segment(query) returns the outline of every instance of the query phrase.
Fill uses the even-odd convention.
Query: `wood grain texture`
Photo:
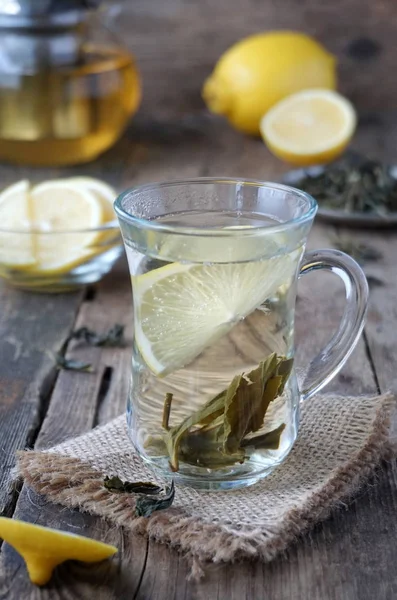
[[[35,445],[36,449],[49,447],[61,442],[66,438],[84,433],[97,424],[101,424],[125,411],[130,360],[131,324],[131,292],[124,261],[97,286],[95,301],[83,302],[75,327],[86,326],[100,333],[105,332],[117,322],[125,325],[126,346],[122,348],[98,348],[79,342],[70,343],[67,357],[91,362],[94,373],[84,373],[61,371],[45,418]],[[132,598],[138,586],[145,559],[147,543],[145,539],[129,536],[98,518],[47,503],[45,499],[24,486],[19,497],[14,517],[24,520],[91,537],[116,545],[120,551],[112,560],[98,565],[87,565],[68,563],[58,568],[49,585],[43,591],[30,585],[22,559],[8,544],[4,544],[0,561],[0,598],[28,598],[33,600],[63,598],[90,598],[94,588],[97,600],[108,600],[126,595]],[[104,386],[104,373],[109,373],[107,380]],[[12,580],[12,591],[6,584]],[[18,571],[18,578],[13,576]]]
[[[0,473],[0,514],[8,514],[14,502],[14,491],[10,483],[10,470],[13,466],[15,451],[33,443],[48,403],[52,388],[57,376],[57,372],[52,354],[59,350],[65,338],[72,327],[81,298],[81,293],[76,293],[58,297],[48,295],[28,294],[8,289],[0,283]]]
[[[200,94],[201,85],[220,55],[234,41],[252,32],[275,28],[300,29],[316,36],[338,57],[341,90],[355,102],[361,123],[352,147],[373,157],[395,162],[397,122],[395,77],[395,0],[338,0],[334,2],[233,0],[214,2],[207,0],[135,0],[124,5],[124,15],[117,20],[117,27],[129,48],[135,53],[144,81],[144,102],[124,137],[100,159],[88,165],[66,169],[31,169],[0,165],[0,179],[4,185],[26,176],[36,181],[52,177],[79,174],[103,178],[120,189],[136,183],[208,175],[227,175],[275,180],[288,168],[271,155],[260,140],[250,139],[232,130],[224,121],[206,113]],[[252,563],[210,569],[207,578],[198,584],[187,581],[188,569],[183,557],[168,548],[136,538],[126,538],[123,533],[94,518],[48,504],[24,487],[17,505],[15,516],[113,542],[121,548],[120,558],[100,566],[61,565],[49,587],[41,591],[29,585],[21,559],[5,544],[2,560],[1,600],[73,599],[149,599],[290,600],[387,600],[397,597],[395,562],[397,475],[394,465],[387,465],[355,502],[341,510],[270,565]],[[43,297],[0,289],[0,508],[13,506],[5,483],[13,463],[13,452],[34,438],[43,418],[54,374],[46,349],[58,349],[72,326],[81,298],[77,295]],[[130,365],[129,350],[88,348],[78,343],[71,345],[68,355],[91,360],[95,374],[60,373],[36,445],[45,448],[107,420],[124,410]],[[368,239],[384,252],[382,262],[365,268],[386,284],[372,288],[366,336],[329,389],[352,394],[395,388],[397,293],[395,234],[347,233],[358,239]],[[315,273],[300,281],[296,323],[299,356],[314,355],[331,335],[339,320],[344,298],[341,285]],[[129,324],[130,302],[128,278],[122,266],[99,285],[93,302],[82,302],[78,322],[102,330],[116,321]],[[310,240],[311,247],[331,246],[334,229],[316,226]],[[363,59],[353,42],[368,37],[379,47],[376,54]],[[109,371],[113,374],[106,393]]]

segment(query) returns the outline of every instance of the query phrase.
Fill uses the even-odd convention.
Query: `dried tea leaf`
[[[66,370],[70,370],[84,372],[92,372],[92,367],[91,363],[87,363],[87,362],[70,359],[65,358],[62,354],[58,353],[55,356],[56,366],[60,369]]]
[[[82,327],[72,332],[68,338],[66,343],[73,339],[84,340],[88,345],[103,347],[110,347],[123,346],[125,345],[124,332],[125,327],[123,325],[116,323],[106,334],[98,334],[94,331],[86,327]]]
[[[352,239],[342,238],[338,237],[333,240],[333,245],[338,249],[348,254],[353,258],[361,265],[367,262],[376,261],[380,260],[383,256],[381,252],[376,248],[361,242],[356,242]]]
[[[106,476],[104,480],[104,487],[108,490],[115,493],[133,493],[151,495],[155,495],[162,491],[162,488],[159,486],[150,482],[133,482],[123,481],[117,476],[110,477],[110,478]]]
[[[144,496],[139,496],[136,502],[135,511],[136,516],[149,517],[153,512],[166,509],[170,507],[174,501],[175,493],[175,487],[173,479],[171,485],[166,491],[165,495],[155,497],[146,495]]]
[[[314,174],[307,173],[296,185],[316,198],[320,206],[335,210],[342,210],[348,213],[364,213],[382,216],[397,211],[397,182],[395,170],[387,165],[361,157],[356,155],[347,160],[342,160],[326,167],[320,173]]]
[[[107,333],[99,335],[86,327],[81,327],[70,334],[62,345],[60,352],[55,355],[56,366],[61,369],[88,372],[92,372],[92,368],[91,364],[87,362],[70,359],[65,358],[64,354],[68,344],[72,339],[85,340],[87,344],[95,346],[124,346],[124,326],[116,323]]]
[[[366,275],[367,282],[370,289],[372,289],[378,287],[383,287],[385,286],[385,282],[379,278],[373,275]]]

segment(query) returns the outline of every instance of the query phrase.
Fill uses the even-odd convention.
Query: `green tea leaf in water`
[[[179,460],[191,465],[214,469],[229,466],[238,463],[243,463],[246,457],[246,453],[244,449],[239,448],[233,453],[225,453],[223,447],[224,429],[222,416],[221,422],[215,421],[213,426],[209,426],[194,430],[190,432],[182,438],[179,447],[178,456]]]
[[[150,482],[133,482],[123,481],[117,476],[110,477],[110,478],[106,476],[104,480],[104,487],[109,491],[116,493],[131,493],[151,495],[155,495],[162,491],[162,488],[159,486]]]
[[[277,397],[282,394],[294,361],[273,353],[255,369],[248,373],[235,376],[228,388],[210,400],[201,408],[183,420],[179,425],[168,429],[168,422],[170,407],[170,395],[167,393],[163,420],[164,440],[170,459],[171,470],[178,471],[180,460],[189,464],[215,469],[243,462],[247,457],[243,441],[246,436],[261,429],[270,403]],[[285,425],[283,424],[272,432],[259,436],[261,447],[277,448]],[[249,446],[255,446],[255,438],[249,441]]]
[[[143,495],[138,498],[136,502],[135,511],[136,516],[149,517],[153,512],[166,509],[170,507],[174,501],[175,493],[175,487],[173,479],[170,487],[166,489],[165,495],[161,496],[153,496]]]
[[[243,448],[251,446],[256,449],[262,448],[263,449],[271,449],[275,450],[279,448],[280,439],[281,435],[285,428],[285,424],[283,423],[277,428],[262,435],[256,437],[252,439],[244,439],[241,444]]]
[[[166,395],[164,407],[163,412],[163,417],[162,426],[165,430],[169,430],[169,422],[171,407],[173,397],[173,393],[167,393]]]
[[[182,439],[194,425],[201,424],[207,424],[214,420],[224,412],[224,392],[207,402],[202,408],[183,420],[180,424],[169,429],[164,435],[164,439],[170,459],[170,464],[173,471],[178,471],[179,467],[178,451]]]
[[[270,403],[278,396],[283,389],[292,367],[292,361],[273,353],[264,361],[260,363],[259,367],[248,374],[234,379],[226,394],[224,417],[224,452],[229,453],[235,453],[241,445],[242,439],[251,433],[258,431],[263,425],[265,415]]]

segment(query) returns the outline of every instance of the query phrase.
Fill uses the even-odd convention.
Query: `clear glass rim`
[[[201,177],[192,179],[178,180],[172,180],[145,184],[131,187],[119,194],[114,203],[114,209],[119,219],[138,228],[178,234],[208,236],[218,235],[223,237],[250,236],[254,233],[262,230],[268,234],[290,229],[313,220],[317,211],[317,202],[312,196],[303,191],[288,185],[254,179],[223,177]],[[251,186],[292,193],[301,198],[307,203],[307,209],[300,216],[290,220],[272,225],[264,224],[247,228],[243,226],[231,229],[207,227],[196,228],[176,225],[169,225],[153,220],[135,216],[129,213],[123,208],[122,203],[126,196],[179,186],[199,185],[201,184],[222,184]]]

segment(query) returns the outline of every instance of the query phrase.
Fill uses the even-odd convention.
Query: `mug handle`
[[[341,369],[353,351],[356,345],[364,327],[368,301],[368,286],[366,278],[361,268],[353,258],[340,251],[332,249],[324,249],[307,252],[303,258],[299,277],[309,272],[321,269],[337,274],[343,281],[345,288],[346,304],[339,328],[329,343],[325,347],[313,360],[310,364],[309,370],[304,382],[306,388],[301,391],[301,400],[306,400],[325,386]]]

